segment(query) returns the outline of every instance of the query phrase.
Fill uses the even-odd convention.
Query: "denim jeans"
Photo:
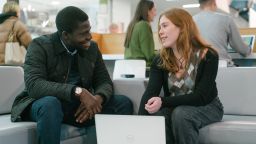
[[[65,123],[79,127],[85,127],[85,128],[89,126],[94,125],[94,119],[89,120],[82,124],[76,123],[75,119],[74,114],[80,103],[77,99],[70,103],[61,102],[60,100],[53,96],[45,96],[33,102],[29,111],[30,120],[37,122],[37,136],[39,144],[60,144],[60,139],[61,123]],[[107,104],[103,106],[101,113],[106,114],[133,114],[133,108],[132,103],[126,96],[116,95],[111,98]],[[96,138],[96,134],[88,134],[92,137],[88,137],[88,144],[97,144]]]
[[[221,121],[221,120],[223,116],[223,107],[218,97],[217,97],[210,103],[204,106],[179,106],[177,107],[172,110],[169,108],[163,108],[158,112],[153,115],[161,115],[165,117],[166,127],[166,144],[199,144],[199,129],[209,124],[216,122]]]

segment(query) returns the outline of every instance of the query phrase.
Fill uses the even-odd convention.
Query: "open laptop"
[[[241,35],[241,37],[244,43],[252,49],[252,52],[255,44],[255,35]],[[230,47],[230,44],[228,47],[228,52],[231,53],[236,53],[236,51]]]
[[[247,45],[253,50],[255,42],[255,35],[241,35],[242,39],[246,45]]]
[[[100,144],[166,144],[165,129],[165,120],[163,116],[149,116],[127,115],[112,115],[96,114],[95,119],[96,125],[97,143]]]

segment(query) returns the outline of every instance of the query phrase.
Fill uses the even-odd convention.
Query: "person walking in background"
[[[13,28],[14,34],[15,32],[14,42],[18,42],[26,48],[27,48],[32,39],[31,36],[26,27],[19,19],[20,13],[20,9],[19,5],[15,2],[13,1],[11,1],[4,4],[2,14],[0,14],[0,36],[1,34],[0,41],[0,64],[4,64],[5,58],[5,45],[8,40],[9,33],[10,33]]]
[[[61,122],[75,126],[86,128],[94,125],[94,117],[96,113],[113,114],[133,114],[133,108],[132,103],[128,97],[120,95],[113,96],[113,85],[97,45],[95,42],[91,41],[92,36],[90,32],[91,28],[89,21],[88,15],[80,9],[73,6],[69,6],[59,11],[56,17],[56,26],[58,31],[52,34],[41,36],[33,40],[29,46],[24,65],[24,75],[26,88],[24,92],[17,96],[14,102],[11,113],[11,119],[13,122],[20,121],[33,121],[37,122],[37,139],[39,144],[59,144],[61,137]],[[95,126],[88,129],[85,141],[89,144],[96,144]]]
[[[119,33],[119,28],[118,24],[114,23],[111,23],[109,27],[109,33]]]
[[[151,66],[150,65],[155,55],[154,50],[154,44],[153,33],[151,28],[150,21],[151,23],[156,15],[156,9],[153,1],[149,0],[141,0],[138,4],[133,18],[128,27],[127,31],[124,45],[125,49],[125,51],[124,55],[125,59],[142,59],[146,61],[147,66]]]
[[[226,14],[217,12],[216,0],[199,0],[199,1],[201,12],[193,16],[194,19],[198,27],[200,32],[205,39],[215,48],[218,50],[219,55],[219,59],[223,60],[227,60],[228,66],[233,66],[234,64],[231,57],[228,53],[228,45],[234,49],[237,52],[243,56],[248,56],[251,52],[251,51],[250,47],[245,44],[242,39],[239,32],[237,27],[232,18],[232,17]]]
[[[150,71],[149,83],[142,97],[139,109],[139,115],[160,115],[165,117],[166,123],[166,136],[167,144],[199,144],[199,129],[209,124],[220,121],[223,116],[223,107],[218,97],[217,89],[215,81],[218,69],[218,53],[206,43],[204,41],[201,37],[191,15],[186,10],[175,8],[170,10],[169,10],[160,15],[158,34],[163,47],[160,51],[160,54],[156,56],[152,63]],[[164,95],[163,97],[159,96],[160,92],[163,87]]]

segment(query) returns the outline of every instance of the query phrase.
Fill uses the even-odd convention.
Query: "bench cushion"
[[[0,115],[0,144],[13,144],[17,143],[22,144],[35,144],[36,142],[36,123],[34,122],[11,122],[10,119],[10,114],[5,114],[7,115]],[[80,128],[65,124],[62,124],[61,131],[61,139],[62,143],[71,143],[67,141],[73,141],[72,143],[76,141],[81,141],[81,143],[87,144],[84,142],[89,141],[91,141],[86,139],[90,138],[94,138],[96,137],[96,133],[95,126],[93,126],[86,128]]]
[[[224,115],[222,122],[215,123],[207,126],[201,129],[200,130],[200,143],[209,144],[255,144],[256,140],[256,117],[254,116],[250,116],[230,115]]]
[[[147,83],[148,79],[140,78],[125,78],[123,79],[119,79],[113,80],[114,86],[114,93],[117,95],[124,95],[128,96],[131,100],[133,104],[134,114],[137,114],[138,112],[139,107],[141,98],[145,90],[145,84]]]

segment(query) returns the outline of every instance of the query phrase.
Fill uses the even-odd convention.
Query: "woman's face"
[[[148,21],[151,22],[153,21],[155,16],[156,16],[156,10],[155,6],[150,10],[148,12]]]
[[[179,36],[180,32],[180,28],[175,25],[167,18],[163,15],[160,19],[159,24],[159,36],[162,44],[164,48],[176,48],[176,42]]]

